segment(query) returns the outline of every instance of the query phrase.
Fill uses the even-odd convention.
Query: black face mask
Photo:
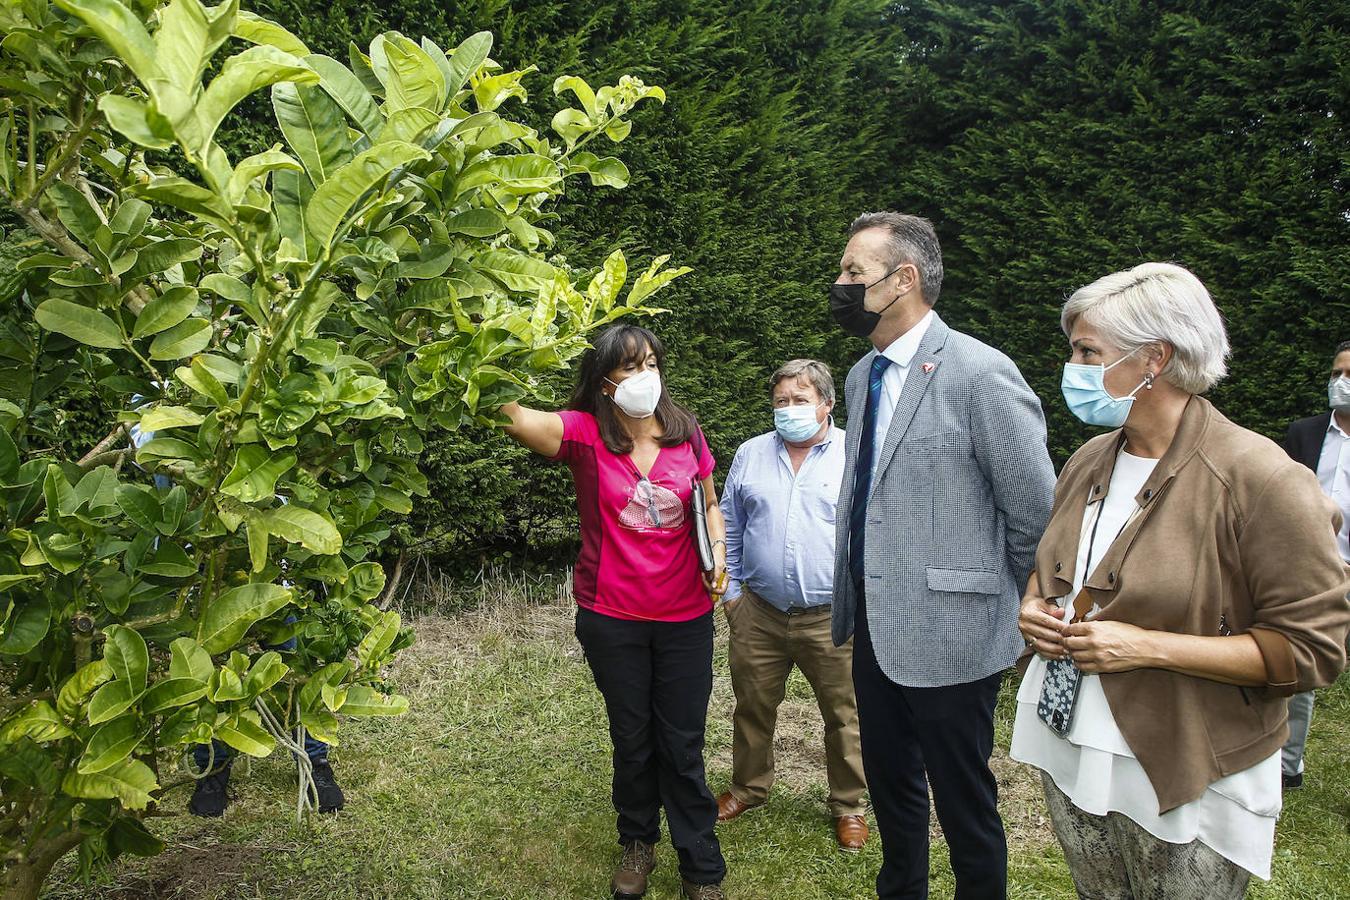
[[[900,298],[898,296],[879,311],[870,311],[865,308],[865,296],[868,289],[884,281],[896,272],[904,264],[900,265],[868,286],[855,283],[843,284],[837,283],[831,284],[828,291],[831,313],[837,324],[848,334],[862,338],[868,338],[879,323],[884,312]]]

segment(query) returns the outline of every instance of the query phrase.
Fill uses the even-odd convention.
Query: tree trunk
[[[404,565],[408,554],[406,549],[400,551],[392,574],[389,578],[384,592],[377,604],[379,609],[387,611],[393,602],[402,579]]]
[[[38,842],[24,863],[10,863],[3,871],[3,876],[0,880],[0,900],[37,900],[41,888],[55,863],[63,856],[78,845],[82,839],[82,834],[72,832]]]

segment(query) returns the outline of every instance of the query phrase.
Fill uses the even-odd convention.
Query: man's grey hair
[[[940,244],[932,223],[924,218],[892,211],[862,213],[850,226],[849,237],[867,229],[880,228],[888,232],[889,258],[887,272],[907,263],[914,265],[918,272],[923,300],[930,307],[935,304],[940,293],[944,272]]]
[[[820,361],[812,359],[795,359],[784,364],[773,374],[770,385],[771,391],[784,379],[796,379],[804,377],[810,382],[823,402],[833,403],[835,399],[835,391],[833,379],[828,365]]]
[[[1175,264],[1151,262],[1103,277],[1073,293],[1062,308],[1061,327],[1068,336],[1079,316],[1100,332],[1102,340],[1127,354],[1151,343],[1164,342],[1173,346],[1173,357],[1159,376],[1185,392],[1197,395],[1208,390],[1226,375],[1226,360],[1231,351],[1222,317],[1202,282],[1188,270]]]

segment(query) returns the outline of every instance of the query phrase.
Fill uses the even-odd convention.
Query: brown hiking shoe
[[[695,884],[682,878],[682,894],[688,900],[727,900],[727,895],[723,890],[720,882],[708,884]]]
[[[622,857],[614,873],[611,883],[612,896],[617,900],[634,900],[643,896],[647,889],[648,877],[655,867],[654,845],[648,844],[641,841],[634,841],[625,845]]]

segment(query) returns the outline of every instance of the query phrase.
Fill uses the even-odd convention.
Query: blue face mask
[[[798,443],[808,440],[820,431],[821,423],[816,420],[816,411],[821,404],[813,406],[803,405],[774,408],[775,429],[784,441]]]
[[[1061,388],[1066,404],[1072,413],[1087,424],[1112,428],[1121,427],[1127,419],[1136,393],[1146,385],[1151,386],[1152,378],[1148,377],[1124,398],[1116,398],[1109,394],[1104,385],[1104,373],[1132,354],[1128,354],[1109,366],[1067,363],[1064,367]]]

